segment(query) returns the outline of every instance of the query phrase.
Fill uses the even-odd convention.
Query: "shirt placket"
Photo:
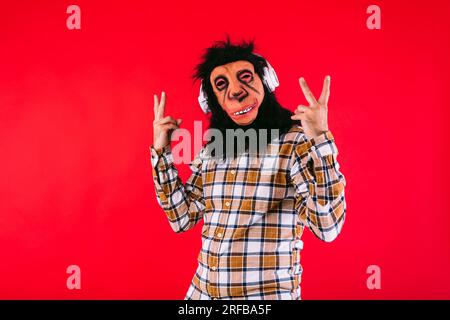
[[[220,247],[226,231],[224,227],[227,223],[230,211],[232,208],[233,199],[232,195],[234,180],[235,182],[236,170],[233,168],[234,164],[233,160],[227,168],[224,177],[225,181],[224,194],[222,201],[222,210],[219,217],[219,226],[217,226],[214,232],[214,238],[211,247],[212,254],[209,265],[210,269],[210,281],[209,292],[212,298],[213,299],[217,299],[227,294],[227,289],[226,284],[219,283],[219,272],[233,272],[230,270],[224,270],[228,268],[225,264],[227,259],[220,260]]]

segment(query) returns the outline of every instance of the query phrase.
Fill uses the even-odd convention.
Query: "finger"
[[[177,125],[172,123],[169,123],[164,125],[163,124],[162,129],[163,131],[174,130],[178,128],[178,126]]]
[[[158,114],[160,119],[164,117],[165,106],[166,100],[166,95],[164,91],[163,91],[161,95],[161,102],[159,103],[158,110]]]
[[[154,95],[154,112],[155,120],[158,120],[158,108],[159,104],[157,95],[155,93]]]
[[[292,114],[291,119],[296,120],[305,120],[303,119],[307,116],[303,113],[298,113],[293,115]]]
[[[302,76],[299,80],[300,85],[306,99],[310,105],[313,105],[317,103],[316,99],[315,98],[308,86],[304,78]]]
[[[321,95],[318,101],[320,105],[328,105],[328,101],[330,93],[330,80],[331,80],[329,75],[328,74],[325,78]]]
[[[173,117],[169,116],[168,116],[163,118],[158,121],[158,124],[163,124],[172,123],[176,124],[176,121]]]
[[[178,124],[176,125],[180,125],[182,121],[182,119],[177,119],[176,123]]]
[[[295,112],[298,113],[303,113],[307,111],[309,107],[303,105],[299,105],[296,109]]]

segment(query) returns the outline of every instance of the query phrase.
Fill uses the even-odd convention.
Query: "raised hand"
[[[299,78],[299,82],[304,95],[309,104],[309,106],[300,105],[296,108],[295,113],[290,119],[301,120],[302,126],[308,139],[314,138],[327,131],[328,131],[328,123],[327,118],[328,106],[328,102],[330,91],[330,76],[326,76],[324,82],[322,92],[318,100],[316,100],[303,77]]]
[[[164,112],[165,108],[166,98],[165,92],[162,92],[161,96],[161,100],[159,103],[158,97],[155,93],[154,98],[154,112],[155,118],[153,122],[153,147],[158,150],[160,150],[164,147],[170,143],[170,135],[173,130],[177,129],[182,120],[178,119],[176,120],[170,116],[164,117]]]

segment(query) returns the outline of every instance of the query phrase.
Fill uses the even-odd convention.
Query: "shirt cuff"
[[[319,157],[324,157],[331,154],[336,155],[338,154],[338,151],[334,141],[334,137],[330,131],[327,131],[316,137],[309,140],[311,144],[310,147],[310,151],[312,155],[321,158]]]
[[[166,146],[161,149],[162,150],[157,150],[152,146],[150,146],[151,158],[152,167],[156,169],[157,168],[162,170],[166,169],[171,165],[173,164],[173,159],[170,145],[166,145]]]

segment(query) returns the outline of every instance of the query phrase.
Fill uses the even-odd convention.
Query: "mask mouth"
[[[233,113],[234,116],[240,116],[246,114],[255,108],[257,104],[256,103],[256,102],[252,104],[248,106],[247,106],[242,109],[238,111]]]

